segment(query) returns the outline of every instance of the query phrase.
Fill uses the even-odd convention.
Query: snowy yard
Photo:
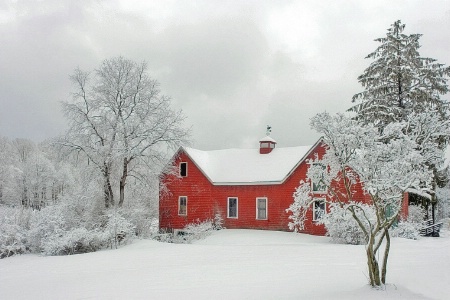
[[[242,230],[222,230],[195,244],[169,244],[146,240],[136,241],[117,250],[109,250],[73,256],[43,257],[36,255],[24,255],[0,260],[0,299],[227,299],[448,299],[450,295],[450,238],[446,234],[440,238],[425,238],[415,241],[397,238],[393,240],[387,279],[389,283],[385,291],[372,290],[367,284],[364,246],[358,246],[330,244],[329,238],[281,232]]]

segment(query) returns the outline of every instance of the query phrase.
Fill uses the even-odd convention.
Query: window
[[[318,182],[312,182],[312,191],[315,193],[321,193],[326,192],[327,188],[322,179]]]
[[[180,162],[179,168],[179,172],[181,177],[187,177],[187,162]]]
[[[275,148],[275,144],[274,143],[266,142],[261,142],[260,144],[260,148]]]
[[[178,206],[178,215],[181,215],[186,216],[187,214],[187,197],[185,196],[181,196],[179,197]]]
[[[267,218],[267,198],[256,198],[256,219],[261,220],[266,220]]]
[[[325,199],[319,199],[313,202],[313,221],[317,221],[321,219],[326,213],[326,206]]]
[[[327,191],[327,187],[322,179],[321,179],[317,181],[312,180],[312,189],[313,193],[323,193]],[[314,164],[314,166],[318,166],[322,167],[323,170],[325,170],[325,166],[320,164]],[[323,179],[323,174],[322,177]]]
[[[230,218],[238,218],[238,198],[234,197],[230,197],[228,198],[227,209],[227,217]]]

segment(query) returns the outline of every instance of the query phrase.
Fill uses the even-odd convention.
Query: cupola
[[[272,138],[270,136],[271,131],[271,127],[268,125],[267,127],[266,136],[261,139],[260,138],[259,144],[260,142],[260,154],[267,154],[271,152],[274,149],[277,142]]]

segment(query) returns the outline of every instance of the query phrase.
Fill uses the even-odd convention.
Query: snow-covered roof
[[[261,138],[259,142],[271,142],[276,144],[277,143],[274,139],[269,136],[266,136],[262,138],[262,140]]]
[[[183,148],[187,154],[209,179],[213,184],[220,185],[271,184],[281,184],[291,173],[306,157],[317,144],[320,140],[313,146],[302,146],[296,147],[276,148],[267,154],[260,154],[258,149],[232,149],[208,151],[203,151],[191,148]]]
[[[411,193],[412,193],[428,199],[428,200],[432,200],[432,196],[425,191],[416,189],[414,188],[409,188],[404,192]]]

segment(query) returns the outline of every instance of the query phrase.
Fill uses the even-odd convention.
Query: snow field
[[[330,244],[329,238],[283,232],[244,230],[220,230],[205,239],[191,244],[169,244],[146,240],[136,241],[117,250],[106,250],[94,253],[69,256],[46,257],[30,254],[0,260],[0,299],[213,299],[448,299],[450,292],[450,237],[424,238],[416,241],[394,238],[392,244],[386,289],[382,291],[372,289],[367,285],[364,246]]]

